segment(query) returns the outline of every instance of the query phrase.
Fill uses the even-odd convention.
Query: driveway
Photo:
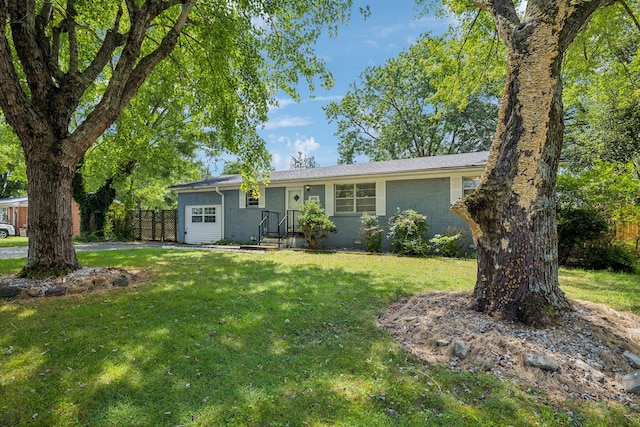
[[[74,244],[76,252],[90,252],[116,250],[133,249],[139,249],[153,247],[161,247],[167,244],[161,242],[139,241],[133,242],[110,242],[88,243],[78,243]],[[0,259],[21,258],[27,257],[28,253],[28,247],[25,246],[21,247],[10,247],[0,248]]]

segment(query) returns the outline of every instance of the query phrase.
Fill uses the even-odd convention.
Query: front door
[[[296,231],[297,226],[298,212],[302,209],[302,205],[304,201],[303,188],[287,188],[287,204],[286,208],[287,212],[287,231],[291,233]]]
[[[287,203],[286,210],[301,210],[303,201],[303,188],[292,188],[287,190]]]

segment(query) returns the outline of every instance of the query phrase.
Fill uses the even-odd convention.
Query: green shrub
[[[429,229],[429,225],[424,215],[410,209],[402,211],[398,210],[389,220],[389,232],[387,236],[390,242],[393,252],[403,255],[422,256],[426,255],[430,251],[430,246],[425,236]]]
[[[579,253],[579,266],[587,269],[596,270],[610,270],[618,272],[633,272],[638,259],[638,254],[631,248],[621,243],[601,241],[588,243]]]
[[[558,209],[557,214],[558,249],[559,261],[560,264],[567,264],[571,258],[576,258],[576,253],[586,246],[602,240],[606,238],[609,231],[609,224],[599,213],[592,209],[569,207]]]
[[[432,246],[432,251],[434,254],[446,257],[463,258],[469,256],[469,243],[470,233],[458,227],[448,227],[443,235],[439,234],[434,235],[429,241]]]
[[[107,213],[104,233],[108,240],[127,241],[133,240],[134,236],[134,228],[129,213],[123,205],[118,203],[112,203]]]
[[[638,259],[638,254],[631,248],[620,242],[616,242],[609,223],[597,211],[586,208],[571,208],[558,209],[558,251],[560,264],[595,270],[610,270],[620,272],[633,272]]]
[[[304,202],[301,213],[298,219],[298,224],[310,249],[317,249],[320,244],[320,240],[328,236],[329,233],[336,233],[337,229],[335,223],[330,220],[317,202]]]
[[[382,252],[382,244],[383,230],[379,223],[378,217],[364,213],[361,218],[362,227],[360,230],[360,234],[365,241],[366,249],[369,252]]]

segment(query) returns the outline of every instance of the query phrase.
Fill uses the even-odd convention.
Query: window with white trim
[[[466,196],[473,193],[479,184],[480,182],[480,177],[463,177],[463,195]]]
[[[335,184],[335,213],[362,213],[366,212],[375,214],[376,210],[376,185],[374,181],[373,183],[341,184]]]
[[[191,210],[191,223],[216,223],[216,207],[193,207]]]

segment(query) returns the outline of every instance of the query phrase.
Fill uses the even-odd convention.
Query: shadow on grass
[[[141,268],[141,258],[156,278],[136,289],[84,297],[44,300],[37,303],[0,307],[0,324],[6,325],[0,340],[0,396],[0,425],[66,425],[298,425],[311,424],[368,425],[530,425],[536,422],[541,400],[513,389],[510,385],[485,374],[453,373],[445,368],[426,366],[405,354],[375,323],[375,317],[390,301],[403,293],[404,283],[388,283],[384,277],[332,267],[321,261],[288,265],[268,256],[252,257],[224,253],[144,250],[137,252],[82,254],[83,264]],[[562,424],[564,419],[558,414],[550,425]],[[363,257],[364,262],[375,262],[375,258]]]

